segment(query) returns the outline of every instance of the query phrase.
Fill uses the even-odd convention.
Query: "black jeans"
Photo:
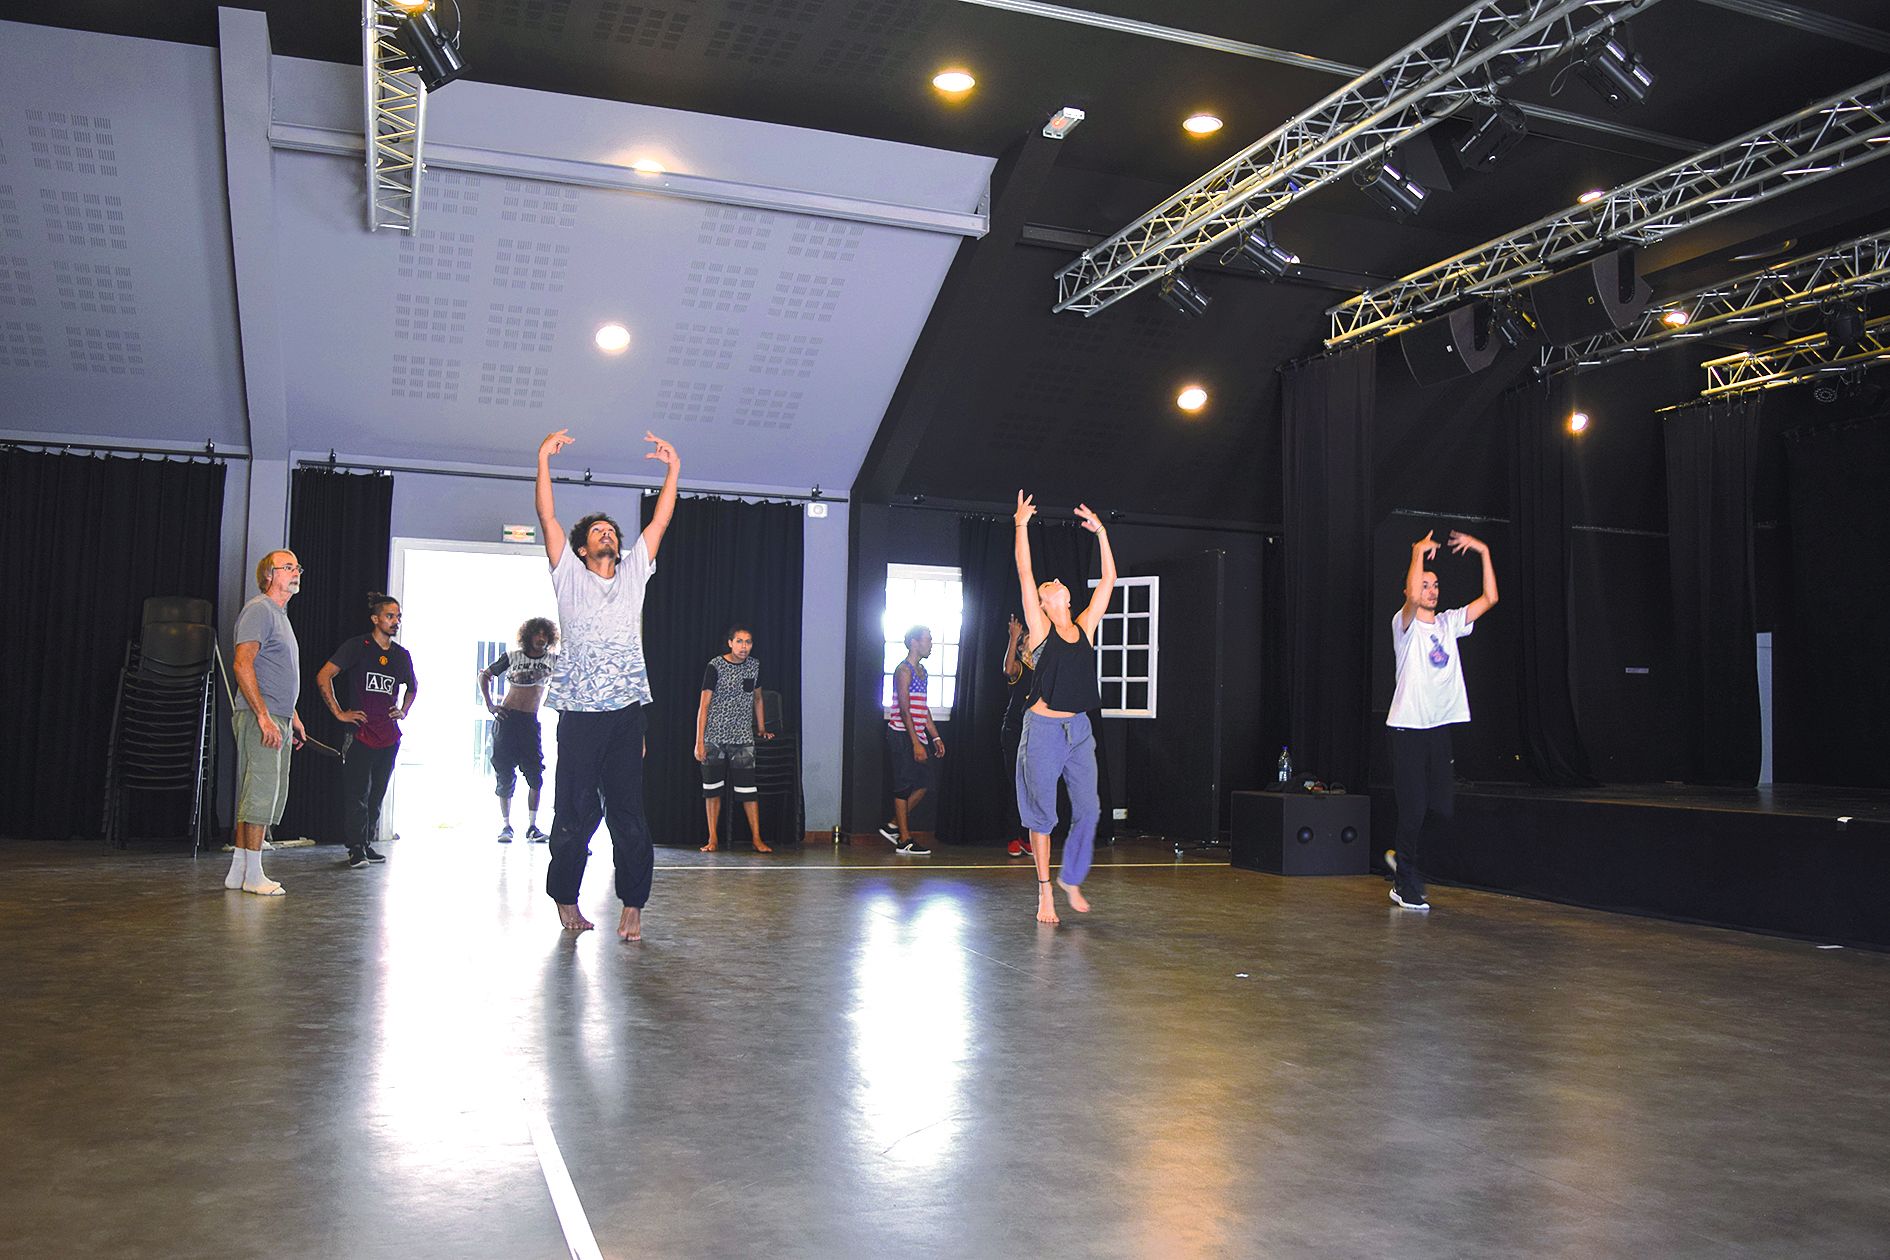
[[[356,741],[348,749],[342,768],[343,812],[345,842],[351,852],[366,848],[377,835],[384,798],[394,767],[399,744],[383,748],[370,748]]]
[[[589,853],[589,843],[601,820],[607,822],[613,846],[616,890],[624,905],[641,909],[648,900],[653,872],[653,852],[643,808],[643,745],[646,723],[646,706],[637,704],[607,712],[563,712],[557,724],[558,760],[555,779],[554,816],[545,891],[560,905],[576,904]]]
[[[1389,735],[1398,823],[1394,841],[1396,852],[1395,886],[1406,899],[1423,898],[1425,887],[1420,867],[1429,858],[1429,844],[1438,834],[1437,829],[1454,814],[1454,781],[1452,744],[1448,726],[1424,729],[1390,728]]]

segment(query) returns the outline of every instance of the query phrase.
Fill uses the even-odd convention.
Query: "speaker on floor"
[[[1532,286],[1528,290],[1542,334],[1550,344],[1561,346],[1619,329],[1639,318],[1653,297],[1651,286],[1637,275],[1635,249],[1623,248],[1594,258]]]
[[[1503,347],[1502,341],[1493,334],[1488,303],[1478,303],[1456,309],[1447,315],[1420,325],[1402,334],[1399,339],[1409,369],[1419,384],[1427,386],[1438,384],[1483,370],[1493,362]]]
[[[1298,795],[1263,792],[1236,792],[1232,794],[1231,831],[1231,861],[1234,866],[1284,875],[1362,875],[1368,873],[1370,848],[1370,795],[1341,793]]]

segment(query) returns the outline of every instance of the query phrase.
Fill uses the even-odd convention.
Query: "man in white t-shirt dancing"
[[[563,647],[552,678],[548,704],[560,713],[553,825],[546,885],[566,930],[583,931],[595,926],[580,913],[577,902],[591,839],[600,821],[606,822],[612,839],[617,893],[623,904],[617,934],[626,941],[641,940],[641,913],[651,889],[653,853],[642,803],[644,739],[651,694],[641,638],[644,592],[676,505],[680,460],[672,444],[646,432],[654,449],[644,457],[665,464],[665,478],[649,523],[626,551],[617,522],[601,512],[582,517],[567,533],[556,516],[549,460],[575,440],[565,429],[547,435],[539,447],[535,501],[562,628]]]
[[[1387,720],[1398,820],[1394,850],[1385,856],[1395,878],[1390,898],[1399,908],[1429,911],[1419,860],[1428,856],[1422,843],[1427,817],[1449,820],[1454,810],[1454,780],[1450,725],[1471,720],[1457,640],[1472,633],[1475,622],[1498,602],[1497,585],[1488,545],[1469,535],[1452,530],[1447,545],[1457,554],[1474,551],[1482,558],[1482,594],[1468,605],[1438,613],[1439,581],[1424,565],[1440,549],[1431,532],[1413,544],[1404,588],[1405,602],[1391,622],[1397,681]]]

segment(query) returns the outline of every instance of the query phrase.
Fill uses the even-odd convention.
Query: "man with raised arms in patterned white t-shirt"
[[[549,459],[575,440],[566,429],[546,435],[538,451],[535,504],[550,566],[563,645],[551,683],[548,705],[560,712],[553,826],[546,886],[566,930],[583,931],[595,926],[581,915],[577,902],[591,839],[600,821],[606,822],[612,839],[616,889],[623,905],[617,934],[626,941],[641,940],[641,913],[651,888],[653,852],[643,808],[643,754],[650,690],[641,638],[643,598],[659,546],[674,512],[681,460],[672,445],[648,432],[645,439],[655,448],[644,457],[666,464],[665,478],[650,522],[626,554],[617,522],[601,512],[582,517],[568,534],[556,518]]]
[[[1393,850],[1385,855],[1394,877],[1391,900],[1402,909],[1429,911],[1419,862],[1429,855],[1424,843],[1428,818],[1447,821],[1454,811],[1454,777],[1450,725],[1471,720],[1457,641],[1473,632],[1474,622],[1498,602],[1497,585],[1488,545],[1469,535],[1453,530],[1446,541],[1454,553],[1476,552],[1481,558],[1483,593],[1470,604],[1438,613],[1439,581],[1424,565],[1440,549],[1431,532],[1412,545],[1402,607],[1391,622],[1397,682],[1387,719],[1398,821]]]

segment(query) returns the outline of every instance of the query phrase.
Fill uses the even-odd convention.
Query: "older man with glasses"
[[[262,854],[265,831],[281,819],[289,790],[291,746],[300,747],[307,735],[295,707],[299,696],[299,649],[285,606],[299,590],[304,570],[292,552],[277,549],[258,562],[256,580],[260,593],[247,602],[237,618],[232,668],[237,684],[234,719],[240,784],[233,841],[233,862],[225,886],[264,896],[283,895],[283,886],[264,875]]]

